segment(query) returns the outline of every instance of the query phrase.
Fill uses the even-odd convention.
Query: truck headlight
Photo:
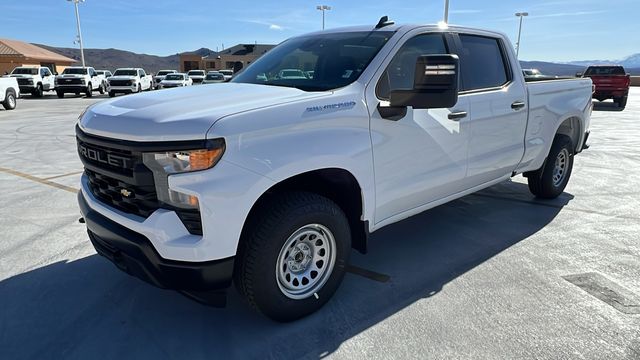
[[[182,193],[169,189],[168,183],[168,179],[170,175],[204,170],[212,168],[221,158],[225,149],[225,143],[223,139],[209,140],[206,149],[145,153],[143,155],[143,162],[153,173],[158,200],[164,203],[181,208],[198,208],[198,199],[194,196]]]

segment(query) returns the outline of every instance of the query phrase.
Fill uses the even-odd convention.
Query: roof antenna
[[[388,16],[382,16],[379,21],[375,27],[377,29],[387,26],[395,24],[395,22],[393,21],[389,21]]]

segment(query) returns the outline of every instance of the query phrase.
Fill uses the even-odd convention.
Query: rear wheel
[[[8,90],[6,94],[5,99],[2,103],[3,107],[7,110],[11,110],[15,109],[16,105],[16,95],[12,90]]]
[[[249,231],[245,235],[239,252],[237,266],[234,272],[236,286],[254,308],[276,321],[292,321],[312,313],[324,305],[334,293],[343,279],[351,246],[351,239],[348,221],[342,210],[332,201],[316,194],[304,192],[290,192],[277,197],[261,210],[259,210]]]
[[[619,105],[617,106],[623,109],[626,107],[628,97],[626,96],[622,97],[620,97],[613,100]]]
[[[570,137],[565,135],[556,135],[548,156],[543,166],[539,169],[533,172],[526,174],[530,191],[536,196],[541,198],[552,199],[558,197],[564,190],[569,180],[572,171],[573,161],[573,143]]]

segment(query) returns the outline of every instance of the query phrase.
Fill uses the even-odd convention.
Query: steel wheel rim
[[[8,98],[9,107],[13,108],[15,106],[16,100],[15,102],[15,97],[13,95],[9,95]]]
[[[298,300],[307,298],[314,295],[324,286],[331,275],[335,264],[336,252],[336,243],[332,232],[324,226],[319,224],[308,224],[295,231],[285,242],[280,251],[276,266],[276,281],[281,292],[289,298]]]
[[[567,169],[569,157],[569,153],[566,149],[562,149],[559,153],[556,158],[554,167],[552,180],[555,187],[559,187],[565,179],[567,173]]]

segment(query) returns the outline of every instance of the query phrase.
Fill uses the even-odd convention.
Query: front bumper
[[[64,93],[77,93],[86,92],[87,90],[87,86],[85,85],[57,85],[56,90],[57,92]]]
[[[154,248],[148,238],[113,221],[91,208],[81,192],[77,195],[81,213],[85,220],[90,240],[98,253],[111,261],[119,268],[129,274],[158,287],[186,292],[203,292],[222,289],[229,287],[232,281],[234,262],[234,257],[204,262],[188,262],[163,259]]]
[[[35,91],[36,87],[35,85],[19,85],[20,94],[21,93],[30,93],[34,91]]]
[[[132,93],[137,91],[137,85],[133,86],[115,86],[111,85],[109,86],[109,90],[110,92],[119,93]]]

